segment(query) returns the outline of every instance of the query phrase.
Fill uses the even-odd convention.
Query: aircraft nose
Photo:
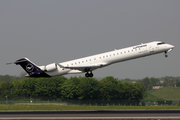
[[[169,44],[167,46],[167,52],[169,52],[173,50],[174,46]]]
[[[172,50],[174,47],[173,45],[169,45],[169,46]]]
[[[170,44],[166,44],[166,48],[169,49],[173,49],[174,47],[174,46]]]

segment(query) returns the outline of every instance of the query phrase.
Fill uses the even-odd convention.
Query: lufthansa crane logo
[[[26,69],[28,72],[32,72],[34,68],[32,64],[28,64],[26,67]]]

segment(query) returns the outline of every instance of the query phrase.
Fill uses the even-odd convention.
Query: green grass
[[[92,119],[95,120],[161,120],[159,119]],[[70,120],[93,120],[91,119],[67,119]],[[179,120],[177,119],[162,119],[165,120]],[[27,119],[15,119],[18,120],[29,120]],[[29,119],[32,120],[42,120],[40,119]],[[66,119],[55,119],[58,120],[68,120]],[[48,120],[53,120],[51,119],[45,119]]]
[[[92,119],[95,120],[161,120],[159,119]],[[67,119],[70,120],[93,120],[91,119]],[[177,119],[162,119],[165,120],[179,120]],[[29,120],[27,119],[15,119],[18,120]],[[68,120],[66,119],[55,119],[58,120]],[[30,119],[33,120],[42,120],[40,119]],[[45,119],[48,120],[53,120],[51,119]]]
[[[155,91],[152,90],[148,91],[147,92],[147,97],[144,98],[144,100],[153,100],[151,101],[156,100],[180,100],[180,87],[173,88],[171,87],[166,87],[159,89]]]
[[[152,110],[159,109],[157,110],[168,109],[180,109],[180,106],[75,106],[59,105],[1,105],[0,107],[0,111],[18,110],[139,110],[137,109],[142,110]]]
[[[156,96],[151,94],[152,93],[147,92],[147,97],[146,97],[142,100],[147,101],[154,101],[165,100],[162,98],[160,98]]]

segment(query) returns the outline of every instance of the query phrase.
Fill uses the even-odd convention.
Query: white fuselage
[[[80,68],[87,68],[83,66],[87,66],[91,72],[92,71],[96,69],[110,65],[114,63],[121,62],[128,60],[134,59],[147,56],[164,52],[168,52],[172,50],[175,47],[169,44],[165,44],[164,42],[158,41],[154,41],[156,42],[152,42],[138,45],[130,47],[112,51],[95,55],[90,56],[73,60],[65,62],[59,63],[58,64],[60,65],[57,65],[57,69],[52,71],[47,71],[46,73],[51,76],[56,76],[68,74],[80,73],[87,72]],[[44,67],[40,66],[38,67],[42,68]],[[93,67],[93,66],[97,66],[98,67]]]

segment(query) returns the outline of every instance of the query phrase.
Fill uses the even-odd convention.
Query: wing
[[[84,71],[82,72],[92,71],[99,68],[103,67],[107,65],[106,63],[103,63],[99,64],[94,64],[88,65],[74,66],[64,66],[60,64],[56,64],[59,65],[61,68],[65,68],[70,69]]]

